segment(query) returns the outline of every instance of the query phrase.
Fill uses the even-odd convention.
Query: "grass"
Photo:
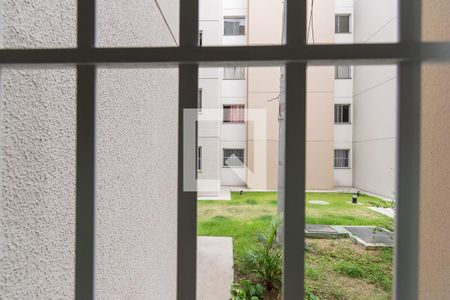
[[[353,244],[350,239],[327,240],[323,239],[307,239],[308,250],[305,254],[305,285],[320,299],[363,299],[372,300],[391,299],[392,279],[392,265],[393,253],[392,249],[388,249],[373,251],[367,251]]]
[[[365,251],[352,244],[350,240],[308,240],[308,250],[306,254],[306,286],[321,299],[388,299],[392,283],[392,250],[374,251]],[[248,275],[241,261],[247,249],[253,245],[256,233],[263,230],[267,226],[277,210],[277,194],[273,192],[245,192],[241,195],[237,193],[232,193],[231,201],[198,201],[198,234],[204,236],[222,236],[233,237],[233,246],[235,265],[235,273],[236,277]],[[380,199],[364,195],[357,198],[361,205],[348,204],[351,200],[351,194],[339,193],[306,193],[306,224],[352,225],[367,225],[380,226],[393,230],[393,219],[367,209],[375,203],[383,203]],[[317,205],[307,204],[311,200],[321,200],[328,201],[330,205]],[[359,287],[365,291],[356,291]]]

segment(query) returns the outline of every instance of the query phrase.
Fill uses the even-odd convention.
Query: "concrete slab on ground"
[[[354,240],[357,244],[363,247],[367,250],[376,249],[380,248],[393,247],[395,242],[394,239],[394,233],[387,230],[383,228],[371,226],[346,226],[343,228],[350,233],[350,238]]]
[[[330,202],[322,200],[310,200],[309,199],[308,204],[317,205],[329,205],[330,203]]]
[[[229,300],[230,296],[230,291],[233,280],[233,251],[232,238],[226,237],[203,237],[197,237],[197,300],[209,300],[213,299],[218,300]]]
[[[198,197],[198,200],[223,200],[227,201],[231,200],[231,189],[227,187],[224,187],[222,186],[217,196],[202,196]]]
[[[265,190],[249,189],[243,186],[221,186],[220,190],[216,196],[202,196],[198,197],[198,200],[231,200],[231,192],[239,192],[241,191],[245,193],[246,192],[277,192],[277,190]]]
[[[305,236],[309,238],[344,238],[349,236],[347,232],[339,232],[331,226],[327,225],[313,224],[306,224],[305,227]]]
[[[380,213],[389,217],[394,218],[395,214],[395,211],[391,208],[374,207],[370,207],[368,208],[376,212]]]

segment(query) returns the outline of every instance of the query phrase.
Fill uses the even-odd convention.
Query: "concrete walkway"
[[[197,300],[229,300],[231,287],[233,280],[233,261],[232,238],[226,237],[198,237],[197,242]]]
[[[267,190],[249,189],[243,186],[221,186],[221,189],[217,196],[202,196],[198,197],[198,200],[231,200],[231,192],[238,192],[243,191],[244,193],[247,192],[276,192],[276,190]]]

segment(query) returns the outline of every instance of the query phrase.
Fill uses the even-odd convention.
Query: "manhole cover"
[[[337,233],[337,231],[328,225],[319,225],[307,224],[306,226],[305,224],[305,228],[308,232],[321,233]]]
[[[328,201],[318,200],[312,200],[308,201],[309,204],[320,205],[328,205],[329,203]]]
[[[391,232],[385,231],[375,230],[375,227],[344,227],[345,229],[349,231],[353,234],[367,243],[374,243],[393,244],[394,242],[394,234]]]

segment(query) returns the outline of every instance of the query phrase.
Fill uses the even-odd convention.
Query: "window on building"
[[[245,17],[243,16],[226,16],[228,17],[224,17],[224,35],[245,35]]]
[[[245,79],[245,67],[224,67],[223,70],[223,79],[228,80],[241,80]]]
[[[203,95],[202,92],[202,88],[200,88],[198,89],[197,102],[197,107],[199,112],[203,111],[202,110],[202,99]]]
[[[348,104],[335,104],[334,109],[334,120],[335,124],[347,124],[351,123],[350,120],[350,105]]]
[[[351,66],[347,65],[339,65],[335,66],[335,79],[351,79]]]
[[[198,45],[201,46],[202,46],[203,36],[203,30],[199,30],[198,35]]]
[[[196,162],[197,166],[197,171],[201,171],[202,169],[202,148],[203,147],[199,146],[197,148],[197,158]]]
[[[244,165],[244,149],[223,149],[223,167],[243,167]]]
[[[348,168],[350,167],[349,160],[349,154],[350,150],[346,149],[335,149],[334,152],[334,168]]]
[[[350,33],[350,15],[348,14],[346,15],[336,15],[335,18],[335,33]]]
[[[245,120],[244,114],[245,112],[245,105],[237,104],[239,105],[224,105],[223,108],[223,122],[226,123],[243,123]]]

